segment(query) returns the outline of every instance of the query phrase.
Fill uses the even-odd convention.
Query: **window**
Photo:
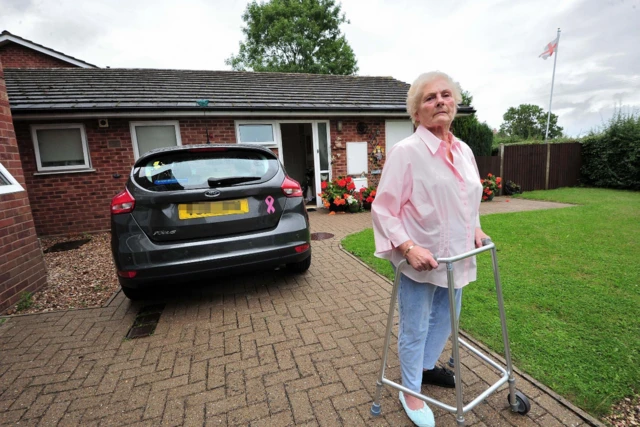
[[[260,183],[273,178],[279,169],[279,162],[275,156],[263,153],[261,149],[256,148],[255,151],[234,149],[227,149],[220,151],[209,151],[205,149],[197,150],[179,151],[159,153],[150,156],[144,163],[134,170],[134,179],[136,183],[146,190],[159,192],[164,191],[175,191],[185,189],[209,189],[212,181],[216,188],[231,186],[239,186]]]
[[[386,153],[398,142],[413,134],[414,130],[413,124],[411,120],[385,120],[386,149]]]
[[[89,169],[90,165],[85,129],[82,124],[55,124],[53,125],[34,125],[31,127],[38,171],[42,172],[57,171],[67,171]]]
[[[0,162],[0,194],[5,194],[23,191],[25,190],[22,187],[12,175],[8,172],[4,166]]]
[[[149,151],[154,149],[182,145],[178,121],[155,121],[153,122],[131,122],[130,127],[134,150],[135,159],[137,159],[142,155]]]
[[[237,127],[238,143],[255,144],[271,146],[277,145],[274,133],[274,123],[238,123]]]

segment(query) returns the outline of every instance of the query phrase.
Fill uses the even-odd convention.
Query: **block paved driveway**
[[[211,281],[200,288],[188,288],[189,297],[170,296],[154,335],[129,341],[124,338],[139,309],[148,303],[130,303],[121,293],[107,306],[102,308],[13,317],[0,326],[0,424],[23,425],[180,425],[307,426],[410,425],[397,399],[397,393],[387,388],[383,391],[382,416],[374,419],[369,414],[381,357],[391,284],[339,249],[341,237],[370,226],[370,214],[329,216],[323,211],[310,213],[313,231],[335,233],[335,238],[313,242],[313,261],[310,270],[300,277],[277,271]],[[526,416],[512,414],[507,407],[506,388],[493,395],[467,416],[468,426],[574,426],[591,425],[583,417],[528,380],[518,377],[518,386],[532,399],[532,411]],[[467,396],[476,397],[490,381],[495,381],[497,373],[463,351],[463,379]],[[392,341],[387,377],[399,381],[396,342]],[[454,405],[454,392],[430,387],[422,391]],[[437,426],[456,426],[454,416],[436,408]]]

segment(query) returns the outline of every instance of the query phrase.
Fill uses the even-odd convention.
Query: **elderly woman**
[[[399,321],[398,350],[401,368],[402,384],[409,389],[419,393],[423,383],[447,387],[455,387],[453,374],[449,369],[435,366],[451,332],[446,269],[439,266],[436,257],[447,257],[466,252],[482,245],[481,240],[488,237],[480,228],[479,213],[482,191],[481,181],[471,149],[449,131],[461,98],[460,88],[449,76],[441,72],[429,72],[419,76],[409,89],[407,100],[407,110],[416,127],[414,134],[396,144],[389,152],[372,207],[372,213],[377,257],[388,259],[396,267],[404,257],[410,265],[403,270],[398,291]],[[418,426],[434,426],[433,413],[422,400],[400,392],[399,398],[409,418]],[[477,279],[475,257],[454,264],[456,307],[460,310],[462,287]]]

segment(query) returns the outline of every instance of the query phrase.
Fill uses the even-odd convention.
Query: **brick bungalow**
[[[16,299],[18,293],[25,289],[35,289],[43,283],[44,267],[36,236],[102,231],[109,229],[109,201],[123,188],[132,164],[139,155],[152,148],[175,145],[230,142],[255,143],[271,148],[280,158],[289,174],[303,185],[309,206],[319,206],[320,180],[348,174],[358,179],[358,185],[377,185],[384,158],[379,163],[372,155],[374,151],[387,151],[394,143],[414,132],[405,110],[405,100],[409,85],[389,77],[375,77],[212,71],[137,69],[103,69],[6,32],[0,33],[0,60],[4,65],[4,83],[0,88],[0,100],[9,101],[10,108],[0,106],[3,120],[0,124],[0,162],[26,191],[0,195],[0,268],[0,311]],[[14,278],[23,276],[24,267],[6,257],[14,252],[29,253],[27,264],[40,272],[38,278],[27,282]],[[461,106],[459,114],[473,114],[473,108]],[[13,225],[18,216],[21,222],[19,227]],[[12,272],[10,278],[5,272],[9,266]],[[38,267],[31,265],[36,258]]]

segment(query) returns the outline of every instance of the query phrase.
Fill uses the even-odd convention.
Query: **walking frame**
[[[504,384],[508,382],[509,388],[508,402],[512,411],[524,415],[530,411],[530,404],[528,398],[522,393],[516,390],[510,351],[504,304],[497,262],[496,249],[494,243],[489,239],[483,239],[483,247],[475,249],[457,256],[437,259],[437,263],[446,263],[448,285],[449,301],[451,324],[452,357],[449,363],[454,369],[455,377],[456,406],[451,406],[432,398],[412,391],[403,386],[384,377],[396,303],[401,274],[408,264],[406,260],[402,260],[397,267],[389,309],[383,355],[374,401],[371,408],[371,414],[378,417],[381,412],[380,398],[383,385],[387,385],[422,400],[427,403],[441,408],[450,412],[455,413],[458,426],[465,426],[465,420],[464,415],[497,390]],[[506,369],[472,346],[459,336],[459,314],[455,314],[453,263],[491,250],[494,277],[502,330],[505,351]],[[501,373],[501,378],[465,406],[463,402],[463,389],[461,377],[460,353],[459,348],[460,344]]]

